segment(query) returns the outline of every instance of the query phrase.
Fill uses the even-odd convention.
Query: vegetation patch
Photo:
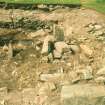
[[[1,2],[14,3],[38,3],[51,4],[80,4],[80,0],[1,0]]]
[[[99,12],[104,13],[105,13],[105,0],[89,0],[85,2],[82,2],[82,4],[85,8],[86,7],[94,9]]]

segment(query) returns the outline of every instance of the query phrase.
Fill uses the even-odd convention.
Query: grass
[[[95,9],[97,11],[105,14],[105,0],[87,0],[86,2],[82,3],[83,6],[88,8]]]
[[[38,3],[51,4],[80,4],[80,0],[0,0],[1,2],[14,3],[32,3],[30,4],[34,3]]]
[[[73,5],[78,4],[76,5],[80,4],[84,6],[85,7],[89,8],[94,9],[99,12],[104,13],[105,13],[105,0],[0,0],[0,2],[15,3],[21,3],[25,4],[23,3],[28,4],[38,4],[36,3],[40,4],[44,3],[42,4],[75,4]]]

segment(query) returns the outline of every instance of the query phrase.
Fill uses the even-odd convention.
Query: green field
[[[88,8],[95,9],[97,11],[105,14],[105,0],[87,0],[86,2],[82,3],[83,6]]]
[[[38,3],[51,4],[80,4],[80,0],[0,0],[1,2],[5,1],[3,2],[12,3],[32,3],[30,4],[34,3]]]
[[[98,12],[105,13],[105,0],[0,0],[0,2],[13,3],[21,3],[25,4],[23,3],[28,4],[43,4],[41,3],[46,4],[80,4],[85,7],[97,10]]]

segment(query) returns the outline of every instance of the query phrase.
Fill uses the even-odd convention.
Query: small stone
[[[81,44],[80,47],[83,53],[89,56],[91,56],[93,53],[93,51],[86,45]]]
[[[36,6],[40,9],[46,9],[47,7],[47,5],[41,4],[40,4]]]
[[[41,54],[46,55],[48,54],[48,43],[44,43],[42,49]]]
[[[54,57],[56,59],[60,59],[62,56],[61,52],[59,52],[56,50],[53,51]]]
[[[59,59],[54,59],[53,64],[57,64],[61,61]]]
[[[89,66],[87,66],[85,71],[83,72],[84,76],[85,81],[86,80],[89,80],[93,78],[92,72],[92,68]]]
[[[78,77],[74,79],[73,78],[72,83],[76,83],[80,81],[81,79],[82,78]]]
[[[51,52],[49,55],[48,53],[48,60],[49,62],[53,62],[53,56]]]
[[[97,75],[105,75],[105,67],[104,67],[99,70],[98,71],[96,74]]]
[[[37,30],[39,31],[29,33],[28,37],[31,38],[41,37],[46,35],[46,33],[41,29],[42,30]]]
[[[105,37],[101,36],[96,38],[99,39],[97,40],[104,41],[105,39]],[[104,42],[103,41],[103,43],[104,43]]]
[[[55,45],[55,50],[56,50],[60,53],[62,54],[64,51],[64,49],[69,49],[69,46],[63,41],[59,41],[61,42],[56,42]]]
[[[99,30],[103,28],[102,27],[101,25],[95,25],[94,28],[95,26],[95,30]]]
[[[98,77],[94,80],[98,83],[104,83],[105,81],[105,77],[101,76],[99,77]]]
[[[55,84],[52,82],[48,82],[48,85],[51,91],[55,90],[56,88]]]
[[[63,73],[56,73],[52,74],[41,74],[40,77],[41,82],[42,81],[48,82],[51,81],[49,82],[57,81],[61,79],[63,75]]]
[[[88,33],[94,32],[94,25],[91,23],[85,26],[86,28]]]
[[[49,7],[49,11],[53,11],[54,9],[55,8]]]
[[[43,58],[42,56],[41,62],[46,63],[48,62],[48,56],[44,56]]]
[[[26,45],[25,47],[21,42],[20,40],[19,42],[16,46],[17,49],[26,49]]]
[[[36,43],[37,46],[41,46],[42,45],[42,41],[38,40]]]
[[[70,56],[72,55],[72,51],[70,51],[65,53],[64,53],[62,57],[62,60],[65,61],[69,60]]]
[[[63,67],[60,67],[60,69],[58,69],[58,73],[64,73],[64,71]]]
[[[37,55],[33,54],[28,55],[31,57],[37,57],[35,56]]]
[[[67,63],[66,65],[71,67],[73,65],[71,63]]]
[[[72,52],[75,53],[79,53],[80,51],[80,47],[76,45],[71,45],[69,46]]]
[[[91,29],[94,29],[94,25],[93,24],[89,24],[89,26],[87,26]]]
[[[93,35],[99,37],[97,36],[101,36],[105,33],[103,31],[99,30],[100,31],[96,31]]]
[[[87,30],[87,31],[89,34],[94,32],[94,29],[90,29],[92,28],[88,29]]]
[[[75,71],[71,71],[70,73],[69,71],[69,78],[70,78],[72,83],[75,83],[79,81],[80,79],[76,72]]]
[[[9,49],[7,45],[5,44],[3,47],[3,51],[8,51],[8,49]]]
[[[7,87],[4,87],[0,88],[0,98],[7,95],[8,92]]]
[[[17,76],[18,78],[18,74],[16,70],[15,69],[12,73],[11,72],[12,76],[16,78]]]
[[[85,42],[83,41],[88,40],[88,37],[82,37],[77,40],[80,42]]]
[[[38,46],[35,47],[37,51],[40,51],[41,48]]]

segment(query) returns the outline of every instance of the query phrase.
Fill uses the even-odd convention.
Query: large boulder
[[[80,84],[76,85],[71,85],[63,86],[61,92],[61,101],[62,105],[104,105],[105,103],[104,104],[105,98],[104,100],[105,94],[105,87],[103,85],[101,86],[90,84]]]

